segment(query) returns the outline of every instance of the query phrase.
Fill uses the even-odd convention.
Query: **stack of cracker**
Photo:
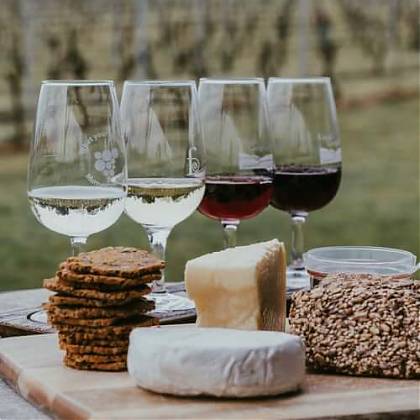
[[[60,347],[66,351],[64,362],[66,366],[78,369],[93,370],[118,371],[126,369],[126,359],[130,332],[133,328],[157,325],[159,320],[145,313],[154,309],[154,302],[144,297],[152,291],[147,283],[160,279],[164,263],[146,251],[133,248],[119,247],[109,247],[103,249],[85,253],[67,259],[60,267],[54,278],[44,280],[44,287],[57,293],[49,297],[49,302],[44,304],[50,324],[58,330]]]

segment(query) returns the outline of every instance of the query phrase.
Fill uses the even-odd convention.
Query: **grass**
[[[306,248],[337,244],[386,246],[400,248],[419,254],[419,193],[419,152],[418,101],[411,100],[404,102],[380,104],[369,108],[341,111],[340,116],[344,162],[342,185],[335,200],[325,208],[310,215],[306,229]],[[0,260],[1,266],[0,291],[16,289],[40,287],[43,278],[53,275],[59,262],[69,255],[70,247],[68,238],[53,233],[37,223],[28,206],[25,181],[27,156],[23,155],[0,155]],[[167,278],[173,282],[182,279],[184,265],[188,259],[223,247],[221,226],[196,212],[192,217],[175,227],[168,242],[167,262]],[[244,244],[276,237],[289,243],[290,231],[288,216],[269,207],[256,218],[242,223],[239,230],[239,243]],[[89,249],[110,245],[131,245],[139,247],[147,247],[147,240],[141,227],[124,216],[113,227],[90,238],[88,244]]]

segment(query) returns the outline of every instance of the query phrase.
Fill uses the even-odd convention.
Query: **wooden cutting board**
[[[303,391],[280,397],[261,399],[235,400],[219,400],[212,398],[178,398],[151,393],[138,388],[127,373],[112,373],[79,371],[67,368],[62,365],[62,352],[58,350],[56,334],[45,334],[0,339],[0,374],[16,387],[19,393],[39,407],[59,417],[76,419],[99,418],[172,418],[267,418],[298,419],[362,415],[366,418],[379,413],[393,413],[396,418],[416,418],[419,407],[419,381],[347,377],[343,376],[307,374]]]

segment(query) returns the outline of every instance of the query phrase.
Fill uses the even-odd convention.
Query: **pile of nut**
[[[293,294],[290,315],[290,324],[293,332],[304,339],[306,347],[307,365],[314,370],[349,374],[401,378],[420,378],[420,281],[408,279],[396,279],[376,275],[362,274],[335,274],[327,277],[315,288],[310,291],[301,291]]]

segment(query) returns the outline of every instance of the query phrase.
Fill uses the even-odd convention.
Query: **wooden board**
[[[0,374],[16,387],[20,394],[40,407],[60,417],[76,419],[97,418],[172,418],[261,418],[298,419],[363,415],[365,419],[374,414],[382,413],[378,418],[417,418],[419,406],[419,382],[415,381],[307,374],[303,391],[282,397],[259,399],[237,400],[219,400],[211,398],[178,398],[151,393],[138,388],[127,373],[112,373],[79,371],[67,368],[62,365],[62,352],[58,350],[56,334],[33,335],[0,339]]]
[[[38,317],[42,303],[47,301],[49,295],[54,294],[51,291],[40,288],[0,293],[0,337],[20,336],[25,335],[50,333],[55,331],[45,322],[37,322],[42,317]],[[168,312],[161,315],[161,324],[175,324],[195,321],[195,309],[191,309],[186,311]],[[185,290],[183,281],[178,283],[168,283],[167,287],[170,292],[174,294],[185,295]]]

